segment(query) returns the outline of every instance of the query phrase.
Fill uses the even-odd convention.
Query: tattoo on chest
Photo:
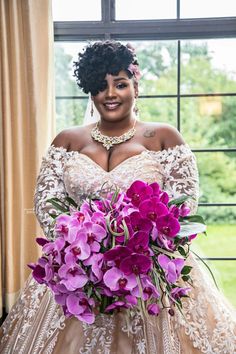
[[[155,135],[155,130],[148,129],[144,132],[143,136],[147,138],[154,137]]]

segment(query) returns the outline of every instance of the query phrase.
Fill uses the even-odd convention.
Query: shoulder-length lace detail
[[[36,188],[34,198],[34,203],[35,213],[38,220],[43,230],[45,235],[49,240],[54,238],[51,225],[52,225],[53,218],[48,214],[52,214],[56,212],[56,210],[52,208],[51,204],[47,202],[48,199],[54,197],[58,198],[63,201],[65,199],[66,193],[63,178],[63,167],[65,154],[68,153],[65,148],[59,147],[50,146],[45,157],[43,157],[39,174],[37,180]]]
[[[163,187],[166,192],[173,197],[178,197],[184,194],[191,196],[187,203],[191,210],[191,213],[195,213],[197,208],[197,204],[199,193],[199,182],[197,165],[195,156],[187,144],[182,144],[168,149],[156,152],[152,151],[148,152],[162,165],[164,172],[164,183]]]

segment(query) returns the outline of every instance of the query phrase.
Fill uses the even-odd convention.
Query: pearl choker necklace
[[[136,129],[135,130],[136,119],[133,126],[131,129],[120,136],[116,136],[112,137],[108,136],[102,134],[98,127],[98,123],[100,122],[97,122],[96,126],[92,129],[91,134],[91,135],[94,140],[99,142],[103,144],[103,145],[108,151],[114,145],[122,143],[132,138],[135,135]]]

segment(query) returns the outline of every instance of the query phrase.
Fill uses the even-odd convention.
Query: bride
[[[94,123],[62,131],[54,140],[43,160],[37,182],[35,197],[35,213],[48,239],[54,239],[49,213],[54,212],[47,201],[50,197],[56,197],[62,200],[68,195],[78,202],[86,195],[99,189],[103,183],[125,189],[135,180],[140,179],[149,182],[157,181],[173,198],[185,193],[192,196],[189,206],[193,214],[197,209],[198,186],[198,174],[194,155],[177,130],[168,125],[159,123],[145,123],[137,120],[135,102],[138,96],[138,82],[140,75],[138,63],[134,50],[115,41],[105,41],[88,45],[75,64],[75,76],[78,84],[84,92],[91,94],[91,116],[95,115],[96,109],[99,114],[99,120]],[[194,267],[192,272],[194,284],[189,297],[183,300],[183,315],[177,312],[172,317],[163,310],[159,316],[144,322],[138,311],[133,311],[128,325],[123,312],[107,315],[99,315],[93,325],[82,323],[75,318],[66,319],[59,305],[56,304],[50,291],[44,285],[40,285],[30,276],[19,298],[2,326],[0,353],[37,354],[121,353],[146,354],[208,353],[231,354],[236,353],[236,317],[234,312],[215,288],[207,274],[202,271],[197,261],[192,257],[189,262]]]

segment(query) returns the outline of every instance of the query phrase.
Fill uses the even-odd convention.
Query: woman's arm
[[[45,235],[49,240],[54,238],[52,225],[53,219],[49,214],[53,214],[57,212],[48,201],[48,199],[55,197],[63,201],[65,200],[67,194],[65,188],[63,180],[63,169],[64,161],[66,157],[67,143],[67,135],[65,132],[61,132],[54,140],[52,144],[43,158],[42,161],[39,174],[37,180],[34,198],[34,208],[36,216],[43,230]]]

